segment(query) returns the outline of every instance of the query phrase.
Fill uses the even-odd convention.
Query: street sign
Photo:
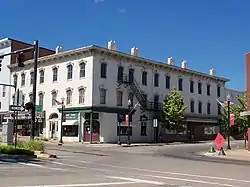
[[[219,133],[218,134],[215,139],[214,142],[215,146],[216,144],[217,150],[221,150],[222,146],[223,147],[225,140],[223,136]]]
[[[235,121],[235,117],[234,113],[230,113],[230,125],[233,126]]]
[[[158,119],[153,119],[153,127],[157,127],[158,125]]]
[[[14,105],[10,105],[9,108],[9,110],[14,111],[25,111],[25,107],[23,106]]]
[[[125,118],[125,122],[128,126],[129,120],[129,115],[126,115]]]
[[[42,105],[36,105],[36,112],[42,112]]]

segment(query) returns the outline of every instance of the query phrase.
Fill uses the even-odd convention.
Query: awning
[[[218,120],[214,119],[206,119],[192,118],[187,118],[189,119],[184,120],[188,122],[192,122],[207,123],[218,123]]]
[[[66,122],[63,122],[63,125],[79,125],[80,124],[78,120],[66,120]]]

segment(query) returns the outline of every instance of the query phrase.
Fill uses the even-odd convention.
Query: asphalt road
[[[226,186],[235,187],[240,186],[245,187],[250,186],[249,167],[249,163],[230,160],[225,161],[196,155],[196,152],[208,150],[210,144],[189,144],[183,145],[144,147],[125,147],[121,148],[113,147],[87,147],[83,145],[57,147],[57,145],[48,145],[49,151],[57,154],[60,158],[52,160],[34,160],[28,161],[20,160],[16,162],[12,160],[0,159],[0,187],[6,187],[11,186],[20,187],[28,186],[35,187],[39,186],[50,187],[72,187],[95,186],[123,186],[127,187],[168,186],[190,186],[195,187]],[[232,143],[232,148],[237,147],[236,143]],[[242,146],[242,142],[237,144]]]

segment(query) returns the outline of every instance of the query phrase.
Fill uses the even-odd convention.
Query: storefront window
[[[130,136],[132,136],[132,129],[131,125],[128,129],[128,126],[119,126],[121,127],[117,126],[117,135],[119,135],[119,131],[120,131],[120,135],[123,136],[127,136],[129,132]]]
[[[76,125],[63,125],[63,136],[73,137],[77,137],[78,135],[78,127],[80,126]]]

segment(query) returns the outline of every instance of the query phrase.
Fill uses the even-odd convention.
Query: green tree
[[[235,122],[235,126],[239,129],[239,133],[243,136],[244,136],[245,144],[246,147],[246,134],[245,134],[247,130],[247,118],[239,115],[241,114],[239,113],[246,111],[247,107],[247,98],[246,94],[242,97],[237,96],[237,100],[239,101],[239,104],[234,104],[230,106],[230,111],[234,113]],[[222,115],[222,124],[225,130],[227,131],[225,131],[227,134],[228,126],[228,115],[227,110],[228,112],[228,106],[224,107]]]
[[[171,131],[174,131],[176,135],[184,130],[183,122],[184,118],[184,114],[183,114],[186,108],[183,96],[179,93],[175,87],[168,95],[165,99],[163,103],[162,120],[162,126],[167,129]]]

